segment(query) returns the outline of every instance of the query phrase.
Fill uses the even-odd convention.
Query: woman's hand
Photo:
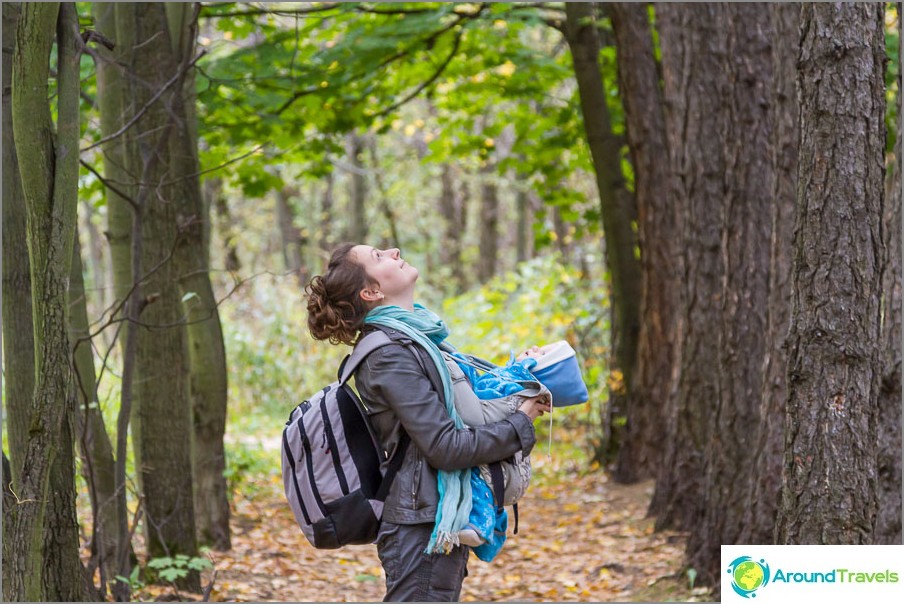
[[[550,411],[551,407],[549,397],[544,395],[540,395],[523,400],[524,401],[519,408],[519,410],[526,414],[532,421],[543,415],[545,413]]]
[[[538,357],[543,355],[544,353],[539,346],[533,346],[516,357],[517,362],[518,361],[531,357]]]

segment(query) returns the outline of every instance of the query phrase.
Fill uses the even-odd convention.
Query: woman
[[[380,250],[370,246],[345,244],[333,252],[326,273],[314,277],[306,289],[309,328],[314,338],[353,345],[362,333],[381,328],[394,342],[371,353],[355,372],[355,382],[384,450],[405,456],[385,502],[377,547],[386,576],[386,601],[458,601],[470,548],[460,544],[457,535],[467,522],[471,495],[471,467],[503,460],[520,450],[527,456],[536,441],[532,422],[550,409],[545,398],[527,398],[517,411],[503,420],[474,428],[466,428],[455,410],[449,371],[437,346],[448,333],[441,319],[413,301],[419,272],[401,258],[399,249]]]

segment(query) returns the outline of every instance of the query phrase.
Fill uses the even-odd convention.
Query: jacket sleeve
[[[519,410],[500,421],[472,428],[457,429],[446,411],[442,396],[438,393],[412,350],[402,344],[390,344],[371,353],[356,373],[356,385],[362,398],[378,414],[391,411],[430,465],[438,470],[456,470],[506,459],[521,449],[526,456],[536,442],[533,424],[527,415]]]

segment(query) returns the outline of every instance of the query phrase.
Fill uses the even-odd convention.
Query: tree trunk
[[[169,110],[178,120],[170,130],[169,151],[169,171],[175,178],[172,197],[176,202],[179,228],[174,267],[182,296],[187,335],[190,372],[191,413],[194,423],[192,446],[192,463],[194,479],[194,511],[199,542],[219,550],[228,550],[231,546],[229,522],[230,513],[225,475],[225,453],[223,440],[227,413],[227,374],[225,350],[217,304],[209,277],[209,251],[206,246],[208,214],[205,210],[201,192],[194,105],[195,99],[193,78],[187,78],[181,94],[174,94],[170,99]],[[166,3],[166,9],[172,46],[170,59],[165,62],[169,69],[157,74],[159,86],[192,58],[196,34],[196,13],[194,4]]]
[[[238,254],[236,242],[237,237],[234,227],[226,196],[223,192],[222,181],[218,176],[204,180],[204,190],[207,197],[207,205],[213,207],[217,222],[217,226],[225,253],[224,265],[225,271],[236,272],[241,269],[241,263]]]
[[[721,284],[721,307],[717,312],[720,331],[717,367],[717,410],[711,421],[711,437],[707,439],[703,522],[689,536],[687,547],[689,564],[697,570],[700,584],[718,585],[721,576],[721,544],[737,544],[749,496],[747,482],[738,478],[738,469],[747,464],[758,440],[760,400],[763,390],[763,364],[767,321],[772,194],[774,177],[771,148],[773,127],[772,30],[770,13],[751,3],[726,3],[716,16],[720,35],[726,39],[726,57],[721,72],[723,97],[721,111],[709,118],[721,121],[721,141],[724,146],[725,168],[723,177],[721,249],[725,272]]]
[[[182,92],[179,86],[172,87],[156,102],[149,104],[151,97],[180,69],[173,58],[165,8],[161,3],[141,3],[125,13],[125,21],[136,33],[134,46],[129,51],[129,66],[134,77],[129,82],[129,98],[133,110],[147,109],[134,125],[138,153],[127,160],[133,174],[141,174],[137,203],[141,213],[142,265],[144,272],[131,278],[141,280],[144,293],[136,344],[135,407],[132,418],[132,430],[136,451],[136,462],[144,507],[145,534],[149,558],[182,554],[192,557],[197,554],[192,477],[192,418],[188,376],[189,356],[186,351],[180,288],[185,283],[173,258],[178,242],[176,197],[181,190],[173,185],[171,160],[173,139],[187,125],[178,123],[174,103]],[[200,591],[200,580],[195,572],[182,585],[188,590]],[[204,292],[198,291],[201,303],[205,303]]]
[[[444,225],[444,234],[440,249],[440,263],[450,270],[455,293],[459,293],[465,290],[465,274],[461,259],[465,226],[465,216],[462,196],[456,191],[452,165],[443,164],[441,171],[441,191],[439,203],[440,212],[443,217]]]
[[[769,297],[767,305],[767,323],[764,335],[765,363],[760,409],[759,437],[752,458],[757,471],[753,473],[749,486],[748,503],[738,543],[772,544],[780,495],[787,392],[786,370],[787,360],[785,341],[788,332],[790,311],[792,242],[797,189],[799,119],[796,84],[796,62],[799,51],[800,3],[777,3],[770,6],[773,29],[773,103],[772,164],[774,173],[771,212],[772,236],[769,265]]]
[[[802,13],[802,43],[798,64],[801,126],[798,199],[792,274],[792,309],[789,339],[789,395],[781,507],[778,514],[777,542],[781,544],[871,544],[877,508],[877,425],[878,415],[881,272],[883,259],[882,221],[885,135],[884,35],[883,4],[818,4],[805,4]]]
[[[682,240],[684,273],[681,278],[685,291],[679,356],[681,365],[674,408],[668,409],[665,456],[659,470],[650,512],[657,516],[656,527],[689,530],[699,526],[703,516],[705,467],[704,458],[719,395],[718,372],[714,370],[719,349],[719,318],[722,307],[722,280],[725,272],[724,261],[720,253],[722,238],[725,160],[719,121],[724,83],[722,71],[726,58],[725,37],[719,29],[718,15],[721,9],[715,4],[660,4],[657,15],[660,33],[666,114],[666,130],[672,176],[672,202],[685,211]]]
[[[901,72],[899,67],[898,76],[896,143],[894,149],[894,164],[887,180],[884,231],[886,235],[885,258],[883,272],[883,313],[881,353],[883,371],[878,403],[879,420],[878,425],[878,510],[873,541],[878,544],[902,544],[902,459],[901,408],[902,386],[901,376],[902,304],[901,280],[902,268],[902,232],[901,125]],[[899,3],[898,22],[900,35],[901,19]]]
[[[108,436],[98,401],[93,351],[89,327],[79,238],[77,233],[74,240],[68,302],[70,316],[69,337],[76,380],[77,400],[77,427],[75,435],[81,452],[82,466],[91,502],[93,535],[91,539],[92,559],[89,565],[89,575],[93,584],[93,569],[100,567],[99,593],[105,597],[107,590],[107,583],[116,576],[117,512],[115,497],[115,471],[112,445]]]
[[[295,223],[295,212],[291,200],[299,194],[298,189],[290,186],[285,186],[276,192],[277,218],[279,227],[285,268],[289,272],[293,273],[302,286],[307,282],[307,273],[305,269],[302,255],[304,243],[301,233]]]
[[[521,263],[529,260],[531,256],[529,251],[532,247],[533,242],[531,236],[533,219],[528,191],[520,187],[516,192],[516,213],[517,213],[515,242],[516,250],[516,262]]]
[[[349,218],[347,230],[347,240],[351,242],[364,242],[368,234],[368,227],[366,211],[367,181],[362,157],[365,149],[365,142],[363,137],[351,132],[346,138],[346,145],[350,169],[349,187],[350,205],[348,214]]]
[[[614,475],[619,482],[629,483],[655,476],[663,455],[662,435],[665,431],[665,410],[670,408],[678,372],[678,315],[682,307],[682,289],[679,277],[682,271],[681,222],[683,215],[678,204],[669,195],[670,175],[659,67],[655,59],[648,7],[643,4],[616,3],[609,6],[616,42],[620,90],[625,111],[626,127],[631,161],[634,168],[642,287],[640,327],[632,393],[632,403],[626,411],[625,437],[618,452]]]
[[[5,1],[2,5],[3,45],[3,96],[2,101],[3,139],[2,192],[2,251],[3,273],[2,307],[5,419],[9,439],[8,448],[11,467],[10,479],[17,490],[20,483],[33,401],[35,377],[34,365],[35,359],[30,267],[28,255],[26,210],[13,134],[10,90],[13,52],[16,38],[16,27],[21,3]]]
[[[79,73],[78,22],[74,4],[47,3],[38,5],[25,3],[16,30],[16,48],[12,63],[12,122],[28,218],[36,377],[33,412],[30,419],[19,489],[20,502],[9,539],[18,544],[17,556],[10,560],[14,570],[7,593],[13,601],[81,601],[86,593],[78,553],[78,531],[76,518],[72,432],[75,407],[75,392],[68,345],[67,289],[76,223],[79,125]],[[48,86],[49,64],[55,29],[57,37],[57,122],[55,130],[51,116]]]
[[[632,197],[626,189],[621,169],[620,144],[613,133],[606,103],[606,93],[598,61],[601,46],[594,16],[594,3],[565,3],[566,19],[566,39],[571,50],[580,98],[585,131],[594,167],[599,195],[608,271],[610,276],[611,324],[611,339],[614,356],[610,363],[610,372],[615,378],[612,383],[621,385],[610,389],[609,403],[604,410],[603,426],[610,425],[612,442],[604,443],[597,456],[606,459],[618,450],[623,440],[617,421],[633,404],[628,388],[632,384],[640,325],[641,279],[640,267],[635,254],[637,242],[632,223],[637,219]]]
[[[498,227],[499,209],[498,186],[490,180],[494,171],[493,165],[489,165],[481,169],[481,192],[479,248],[479,257],[477,267],[477,275],[479,283],[483,284],[490,280],[496,273],[498,250]]]
[[[324,191],[321,200],[321,206],[319,214],[319,236],[318,243],[323,256],[328,260],[334,244],[332,234],[334,198],[334,190],[335,174],[331,170],[324,178]]]

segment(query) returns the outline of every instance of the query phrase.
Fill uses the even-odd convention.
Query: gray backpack
[[[384,474],[380,468],[387,458],[377,439],[361,401],[347,382],[367,355],[392,341],[384,332],[377,330],[363,337],[340,366],[338,379],[292,410],[283,432],[282,445],[282,469],[285,494],[297,521],[311,545],[319,549],[335,549],[345,545],[374,543],[379,529],[383,504],[403,459],[408,437],[404,435]]]

